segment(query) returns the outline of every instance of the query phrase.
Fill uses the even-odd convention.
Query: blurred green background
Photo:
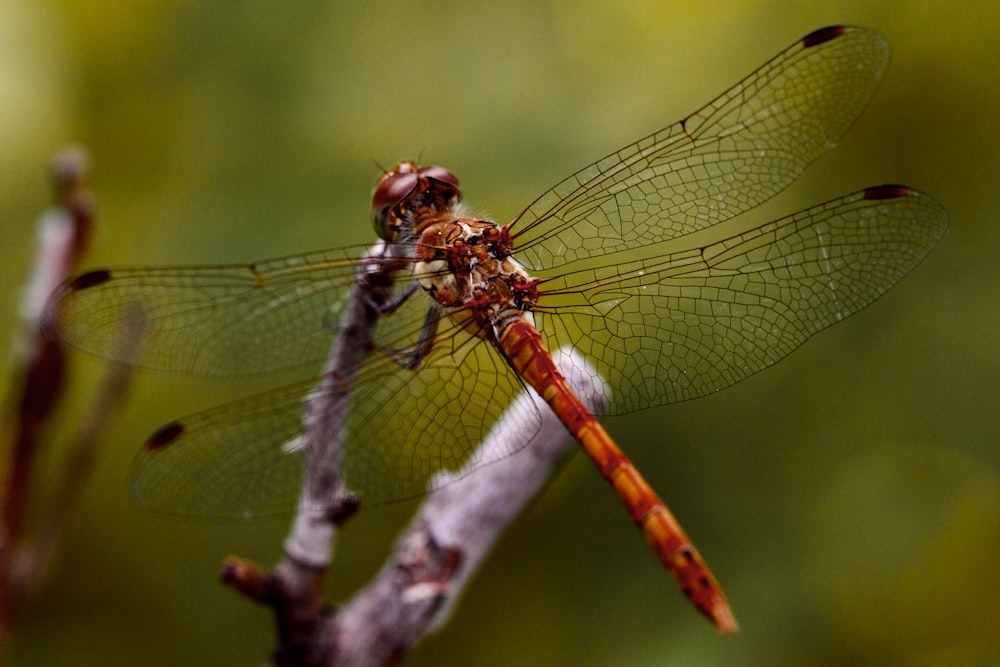
[[[813,340],[780,365],[716,396],[609,421],[610,429],[679,516],[725,586],[743,632],[722,641],[682,598],[589,462],[578,455],[502,539],[445,628],[416,651],[409,665],[996,665],[1000,659],[1000,451],[997,287],[1000,148],[1000,6],[995,2],[633,2],[371,3],[351,9],[325,2],[4,1],[0,2],[0,282],[0,320],[13,322],[18,290],[29,269],[36,215],[50,200],[43,170],[51,153],[66,141],[82,141],[92,154],[101,228],[88,265],[240,261],[371,240],[367,202],[379,165],[414,157],[455,170],[472,205],[505,221],[542,190],[585,163],[688,114],[806,32],[831,23],[857,23],[880,30],[893,46],[893,64],[874,102],[845,140],[776,201],[776,214],[870,185],[900,181],[934,194],[949,210],[954,230],[922,266],[873,307]],[[177,522],[150,515],[132,505],[126,488],[132,452],[153,427],[241,389],[193,379],[142,374],[50,575],[19,620],[10,665],[260,664],[273,644],[270,616],[215,583],[221,559],[231,553],[273,562],[280,552],[284,521],[239,525]],[[330,600],[344,600],[378,569],[411,505],[366,513],[346,528],[331,575]],[[77,357],[77,390],[65,410],[67,421],[78,417],[101,362]]]

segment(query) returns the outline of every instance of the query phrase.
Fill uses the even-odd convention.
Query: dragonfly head
[[[380,238],[388,242],[398,241],[401,226],[408,218],[412,220],[417,216],[437,212],[455,205],[461,200],[459,181],[448,169],[436,166],[419,167],[412,161],[403,161],[381,176],[375,188],[372,199],[372,216],[375,229]]]

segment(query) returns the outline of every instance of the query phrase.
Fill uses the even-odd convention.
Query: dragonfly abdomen
[[[726,635],[737,631],[737,624],[722,590],[706,564],[671,512],[601,425],[597,419],[576,395],[555,365],[539,334],[527,320],[511,323],[502,333],[498,344],[516,372],[530,384],[553,410],[608,481],[664,565],[671,571],[685,595],[706,616]]]

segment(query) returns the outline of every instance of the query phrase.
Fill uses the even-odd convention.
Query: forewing
[[[654,243],[700,230],[750,209],[786,187],[812,161],[831,148],[855,121],[874,93],[888,65],[889,49],[879,34],[862,28],[837,26],[818,31],[798,41],[703,108],[679,122],[622,149],[573,174],[534,201],[512,224],[518,259],[533,271],[556,268],[584,257],[598,256]]]
[[[63,285],[52,298],[46,317],[49,330],[75,348],[107,358],[116,358],[115,339],[123,318],[136,309],[146,325],[142,349],[136,365],[148,368],[207,376],[235,378],[289,369],[323,360],[337,331],[340,315],[350,296],[357,265],[366,248],[359,247],[304,254],[244,265],[128,268],[90,271]]]

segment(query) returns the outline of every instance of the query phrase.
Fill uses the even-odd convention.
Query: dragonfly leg
[[[373,287],[363,283],[361,291],[366,306],[379,317],[395,313],[420,287],[416,282],[412,282],[398,294],[384,302],[373,291]],[[324,320],[323,325],[327,330],[334,332],[339,331],[339,321],[334,321],[329,314]]]
[[[414,281],[407,285],[401,292],[385,303],[381,303],[377,302],[373,299],[369,299],[369,306],[380,315],[388,315],[393,313],[420,288],[419,284]]]
[[[379,350],[401,366],[409,370],[417,370],[429,353],[432,348],[441,317],[441,309],[432,304],[428,309],[416,346],[409,348],[392,348],[384,346],[377,346]]]

